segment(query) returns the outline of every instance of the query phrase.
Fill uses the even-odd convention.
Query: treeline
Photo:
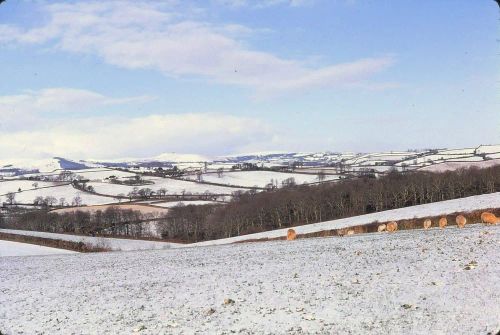
[[[189,206],[173,208],[162,222],[162,234],[163,238],[182,240],[190,242],[222,238],[323,221],[387,210],[500,191],[500,166],[484,169],[471,169],[440,173],[421,172],[401,173],[393,171],[378,179],[368,177],[311,186],[292,185],[275,191],[256,193],[237,193],[232,201],[225,206]]]
[[[106,235],[136,237],[144,237],[148,235],[149,230],[146,228],[148,223],[156,219],[154,215],[142,213],[138,210],[126,209],[121,209],[116,206],[110,206],[103,210],[98,210],[94,212],[79,210],[68,212],[58,213],[41,210],[26,212],[8,217],[4,217],[3,222],[0,221],[2,227],[7,228],[50,232],[59,233],[73,233],[89,235]]]

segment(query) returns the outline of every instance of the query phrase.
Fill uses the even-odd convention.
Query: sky
[[[251,152],[286,151],[294,152],[339,151],[367,152],[432,148],[457,148],[500,143],[499,8],[493,0],[446,0],[432,1],[410,0],[310,0],[100,1],[30,1],[8,0],[0,5],[0,160],[39,159],[56,156],[77,159],[147,158],[170,152],[216,156]]]

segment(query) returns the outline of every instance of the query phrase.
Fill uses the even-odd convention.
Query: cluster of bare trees
[[[138,237],[143,237],[145,228],[145,223],[155,219],[152,214],[144,214],[137,210],[125,209],[121,209],[116,206],[110,206],[103,210],[98,210],[94,212],[80,210],[61,213],[48,212],[43,210],[25,212],[17,215],[13,215],[4,219],[2,226],[7,228],[31,230],[53,232],[58,233],[62,232],[84,234],[91,234]]]
[[[27,179],[29,180],[40,181],[45,181],[66,182],[70,182],[76,180],[81,180],[85,178],[81,175],[77,175],[73,172],[68,170],[64,170],[59,173],[60,174],[44,175],[31,176]],[[37,185],[33,187],[37,188],[38,184]]]
[[[300,186],[292,184],[288,187],[268,192],[236,193],[232,202],[223,207],[203,206],[189,206],[173,208],[167,218],[163,220],[163,235],[171,239],[178,239],[192,242],[233,236],[311,223],[386,210],[500,191],[500,166],[484,169],[472,169],[441,173],[416,172],[408,173],[399,173],[394,171],[378,179],[368,177],[312,186]]]
[[[37,196],[33,201],[33,205],[38,207],[47,208],[57,206],[61,207],[68,206],[76,206],[74,207],[82,206],[83,204],[82,198],[78,195],[76,195],[71,201],[71,203],[66,201],[66,197],[62,197],[58,199],[52,196],[45,196],[47,197]]]

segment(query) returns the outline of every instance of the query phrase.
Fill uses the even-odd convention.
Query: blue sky
[[[201,1],[18,1],[8,0],[0,6],[0,120],[0,159],[41,158],[57,155],[74,158],[150,157],[166,152],[195,153],[209,156],[261,151],[356,151],[360,152],[437,147],[461,147],[500,143],[498,37],[499,9],[493,0],[388,1],[334,0],[223,0]]]

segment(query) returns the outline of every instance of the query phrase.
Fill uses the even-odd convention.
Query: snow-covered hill
[[[398,221],[408,219],[416,219],[450,214],[458,212],[469,212],[483,209],[496,208],[500,208],[500,192],[444,201],[378,212],[369,214],[293,227],[297,234],[305,234],[344,228],[376,222]],[[0,229],[0,232],[33,236],[43,237],[96,244],[108,240],[107,244],[114,250],[131,250],[165,248],[198,247],[231,244],[233,243],[263,239],[269,239],[282,237],[286,236],[288,228],[284,228],[270,231],[196,243],[190,244],[180,244],[134,240],[130,243],[134,246],[127,246],[127,239],[114,239],[90,237],[66,234],[56,234],[32,231]],[[179,203],[171,202],[170,204],[176,205]],[[202,202],[198,205],[206,204],[206,202]]]
[[[299,169],[304,168],[334,166],[348,171],[355,172],[370,170],[377,172],[384,172],[391,168],[395,168],[401,170],[416,169],[446,162],[474,162],[478,163],[500,158],[500,145],[482,145],[477,147],[454,149],[430,149],[415,151],[399,151],[364,153],[313,152],[309,153],[289,152],[268,152],[234,155],[213,158],[196,154],[166,153],[154,157],[144,158],[130,158],[107,160],[74,160],[58,157],[42,160],[18,160],[0,161],[0,176],[20,175],[32,172],[42,172],[46,173],[60,169],[77,170],[96,167],[144,168],[149,169],[157,167],[171,167],[176,166],[181,169],[217,168],[222,167],[229,169],[234,165],[248,163],[254,164],[265,167],[286,167],[295,164]]]
[[[61,234],[42,232],[20,230],[4,229],[0,229],[0,232],[10,234],[33,236],[37,237],[60,240],[76,242],[82,242],[88,245],[99,247],[105,247],[115,251],[147,250],[156,249],[167,249],[173,247],[180,246],[179,244],[154,241],[112,238],[85,236],[65,234]]]
[[[457,199],[421,205],[402,208],[363,215],[311,224],[293,227],[297,234],[303,234],[319,232],[327,230],[337,229],[377,222],[397,221],[405,219],[422,218],[461,212],[468,212],[476,210],[491,208],[500,208],[500,193],[493,193]],[[274,238],[286,236],[288,228],[258,233],[245,235],[210,241],[196,243],[188,246],[201,246],[227,244],[249,240],[253,240],[270,238]]]
[[[69,254],[73,254],[77,252],[67,250],[36,245],[24,243],[15,242],[11,241],[0,240],[0,257],[17,256],[33,256],[48,255]]]
[[[500,227],[476,225],[461,229],[400,231],[393,234],[370,234],[339,238],[322,238],[197,248],[33,257],[0,257],[0,331],[7,334],[69,334],[74,333],[103,334],[370,334],[495,334],[500,328],[500,261],[498,255]]]

